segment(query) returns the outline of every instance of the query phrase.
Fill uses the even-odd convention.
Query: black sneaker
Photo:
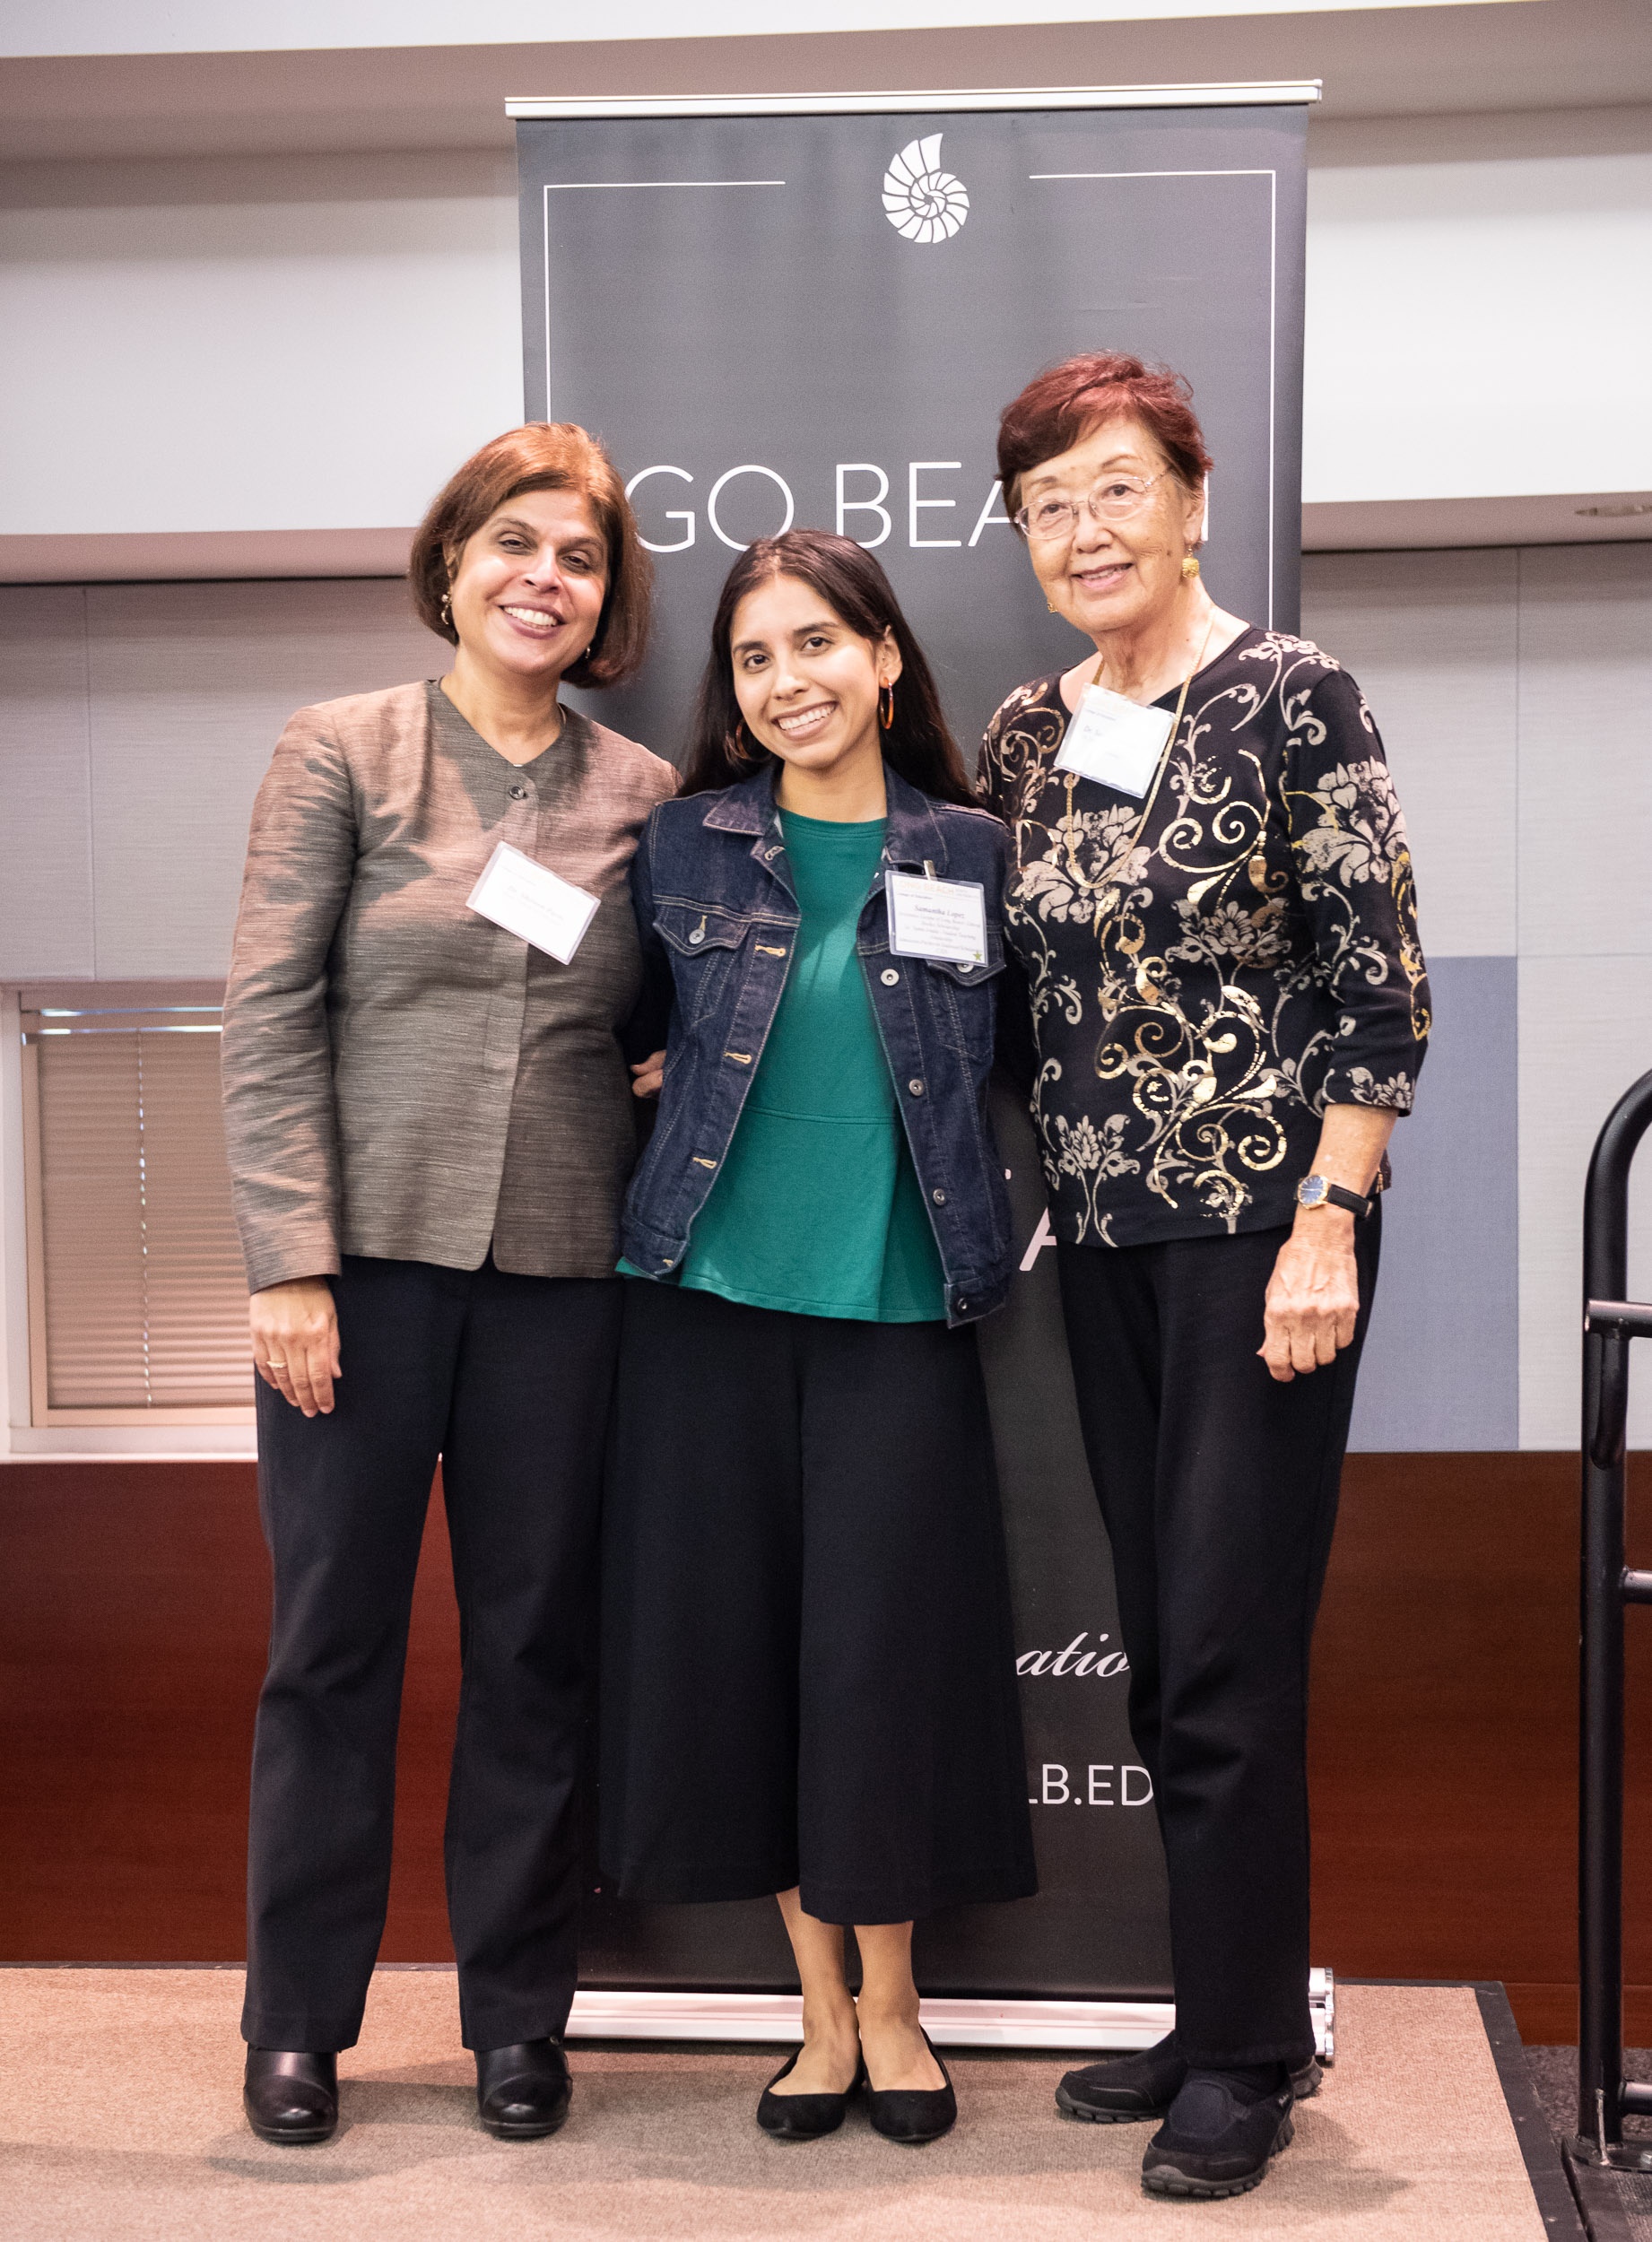
[[[1187,2075],[1187,2064],[1178,2051],[1174,2032],[1146,2050],[1083,2066],[1065,2073],[1055,2091],[1057,2107],[1065,2115],[1086,2122],[1102,2124],[1143,2122],[1165,2116]],[[1324,2073],[1313,2056],[1290,2076],[1293,2098],[1299,2101],[1317,2093]]]
[[[1169,2107],[1187,2076],[1187,2066],[1177,2048],[1173,2032],[1146,2050],[1092,2064],[1066,2073],[1055,2090],[1057,2107],[1065,2115],[1085,2122],[1102,2124],[1141,2122],[1161,2116]]]
[[[1143,2164],[1143,2184],[1147,2192],[1169,2197],[1221,2199],[1247,2192],[1261,2183],[1271,2158],[1288,2145],[1293,2137],[1291,2084],[1253,2098],[1217,2073],[1190,2072],[1166,2119],[1147,2147]]]

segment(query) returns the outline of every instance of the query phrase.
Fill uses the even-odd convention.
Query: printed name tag
[[[1054,767],[1107,785],[1140,799],[1148,792],[1176,721],[1171,712],[1154,707],[1145,707],[1094,684],[1084,691],[1078,710],[1070,719]]]
[[[574,958],[601,899],[574,886],[509,844],[500,842],[467,899],[468,908],[565,964]]]
[[[986,958],[984,891],[980,883],[939,880],[891,871],[886,877],[890,949],[895,954],[974,965],[984,964]]]

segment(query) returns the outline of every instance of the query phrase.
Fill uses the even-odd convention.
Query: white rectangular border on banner
[[[1135,2050],[1151,2046],[1174,2026],[1174,2006],[1159,2002],[934,1998],[922,2001],[922,2020],[935,2044],[954,2047]],[[785,2043],[802,2037],[800,1995],[582,1990],[575,1994],[567,2038],[688,2041]],[[1317,2055],[1327,2064],[1335,2058],[1335,1979],[1330,1969],[1310,1970],[1309,2003]]]
[[[613,119],[842,114],[924,114],[942,110],[985,112],[1048,109],[1143,109],[1311,104],[1321,100],[1323,81],[1311,80],[1207,84],[946,90],[789,94],[765,96],[509,98],[505,113],[514,119]]]

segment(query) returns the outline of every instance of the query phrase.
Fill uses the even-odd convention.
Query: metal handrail
[[[1639,2169],[1652,2168],[1652,2152],[1623,2144],[1623,2116],[1652,2111],[1652,2086],[1625,2081],[1622,2073],[1622,1873],[1624,1758],[1624,1612],[1629,1603],[1652,1603],[1652,1574],[1626,1568],[1624,1534],[1630,1348],[1634,1338],[1652,1336],[1652,1305],[1627,1301],[1629,1181],[1635,1153],[1652,1122],[1652,1073],[1647,1073],[1620,1099],[1598,1135],[1588,1168],[1584,1214],[1579,1858],[1579,2111],[1575,2151],[1593,2161]]]

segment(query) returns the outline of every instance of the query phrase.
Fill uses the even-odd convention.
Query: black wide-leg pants
[[[952,1903],[1016,1899],[1036,1889],[998,1490],[975,1334],[939,1323],[878,1324],[769,1311],[700,1291],[628,1280],[604,1558],[602,1859],[623,1894],[662,1902],[734,1900],[800,1888],[808,1914],[835,1924],[903,1922]]]
[[[445,1835],[447,1881],[465,2046],[483,2049],[561,2034],[574,1993],[579,1877],[574,1798],[594,1618],[602,1459],[622,1302],[617,1281],[544,1279],[500,1272],[490,1259],[474,1273],[405,1261],[347,1258],[334,1283],[343,1366],[333,1414],[308,1419],[260,1382],[257,1392],[260,1505],[274,1573],[270,1660],[257,1713],[252,1779],[245,2038],[265,2047],[335,2052],[355,2043],[383,1926],[390,1873],[396,1737],[413,1584],[433,1472],[440,1456],[461,1633],[462,1683]]]
[[[1379,1209],[1357,1229],[1361,1311],[1355,1342],[1331,1364],[1286,1384],[1274,1381],[1260,1359],[1265,1291],[1287,1229],[1117,1249],[1059,1247],[1062,1296],[1086,1454],[1112,1547],[1123,1638],[1129,1663],[1132,1735],[1152,1777],[1168,1867],[1178,2041],[1191,2064],[1215,2068],[1308,2060],[1314,2049],[1308,2000],[1309,1896],[1306,1733],[1310,1639],[1330,1550],[1360,1356],[1379,1258]]]

